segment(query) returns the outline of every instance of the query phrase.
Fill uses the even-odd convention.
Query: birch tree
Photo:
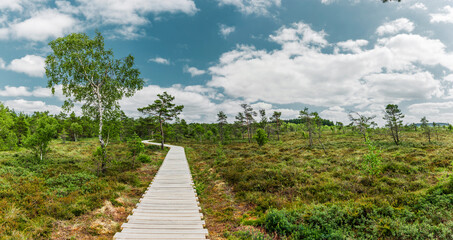
[[[241,104],[241,106],[243,109],[243,114],[247,128],[248,138],[248,142],[251,143],[252,135],[252,123],[255,122],[254,117],[258,115],[257,114],[249,104]]]
[[[92,40],[86,34],[80,33],[75,33],[53,40],[49,44],[53,52],[46,57],[45,65],[46,75],[48,79],[48,87],[52,89],[53,94],[57,86],[61,85],[63,94],[67,99],[64,103],[63,108],[67,110],[74,106],[75,101],[83,104],[82,109],[84,114],[99,120],[98,136],[100,147],[99,154],[101,163],[100,166],[102,173],[106,168],[106,148],[108,144],[103,135],[103,121],[119,109],[118,101],[124,97],[131,97],[135,92],[143,87],[144,80],[139,77],[140,73],[138,69],[134,67],[134,57],[130,55],[122,59],[115,59],[112,49],[105,49],[104,44],[104,39],[98,31]]]

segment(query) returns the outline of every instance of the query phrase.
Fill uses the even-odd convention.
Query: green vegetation
[[[112,163],[104,176],[97,176],[92,158],[97,139],[91,138],[73,142],[62,143],[58,140],[50,141],[47,157],[42,160],[36,159],[33,153],[23,148],[13,151],[4,151],[0,153],[0,239],[47,239],[51,238],[78,239],[96,236],[96,238],[107,239],[111,238],[122,222],[124,222],[138,200],[146,189],[157,170],[165,154],[152,147],[145,147],[145,155],[140,155],[139,160],[145,157],[150,164],[133,167],[127,144],[120,142],[113,142],[111,151],[108,157],[112,158]]]
[[[255,137],[255,139],[259,146],[262,146],[268,142],[268,139],[266,133],[263,129],[261,129],[261,128],[257,130]]]
[[[365,144],[363,135],[353,127],[322,127],[324,147],[328,150],[325,154],[322,144],[315,144],[310,148],[308,128],[298,124],[284,123],[281,129],[283,133],[277,142],[277,136],[272,136],[270,141],[262,147],[248,143],[241,139],[221,145],[204,142],[186,140],[188,157],[207,223],[212,239],[453,239],[453,154],[453,135],[446,128],[439,128],[439,141],[427,142],[423,136],[425,132],[417,128],[400,126],[399,146],[395,144],[392,136],[387,135],[387,129],[368,129],[369,134]],[[203,125],[207,130],[213,125]]]

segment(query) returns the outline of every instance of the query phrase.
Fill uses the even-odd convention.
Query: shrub
[[[281,236],[285,236],[289,235],[295,230],[295,226],[291,223],[294,221],[294,218],[289,215],[285,210],[280,210],[272,209],[266,214],[265,219],[264,228],[269,232],[274,232]],[[287,218],[289,217],[290,219]]]
[[[83,172],[77,172],[79,173],[71,174],[61,174],[55,177],[47,179],[45,183],[52,190],[56,191],[58,196],[66,196],[70,193],[78,190],[82,190],[81,188],[83,185],[91,180],[96,178],[95,176],[89,173]]]
[[[258,129],[255,136],[254,137],[260,147],[264,145],[268,140],[267,135],[265,131],[266,130],[264,130],[260,128],[261,129]]]
[[[144,154],[140,154],[137,158],[139,162],[146,163],[150,163],[151,161],[151,157],[148,155]]]

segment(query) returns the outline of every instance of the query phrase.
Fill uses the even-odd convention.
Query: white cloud
[[[55,8],[49,8],[47,0],[2,0],[0,3],[0,10],[6,21],[0,25],[0,39],[25,39],[35,41],[46,41],[50,38],[57,38],[71,32],[78,32],[90,28],[97,28],[100,26],[107,26],[115,28],[109,32],[115,33],[115,36],[108,36],[112,38],[124,37],[126,39],[135,39],[144,35],[143,25],[149,24],[149,14],[157,15],[163,13],[182,13],[193,15],[198,11],[193,0],[130,0],[126,1],[120,0],[77,0],[73,1],[61,0],[55,0]],[[19,16],[8,13],[12,10],[21,12]]]
[[[399,73],[386,73],[372,74],[364,77],[367,88],[365,93],[368,100],[374,103],[382,102],[382,104],[389,103],[398,103],[404,100],[429,99],[435,96],[440,97],[442,93],[441,90],[440,81],[434,79],[431,73],[427,72],[419,72],[413,74],[407,73],[403,74]]]
[[[80,13],[80,9],[72,5],[71,6],[71,2],[63,0],[56,0],[55,3],[58,9],[61,13],[70,14],[78,14]]]
[[[205,70],[201,70],[194,67],[189,67],[186,65],[183,70],[184,70],[184,72],[190,73],[190,74],[192,77],[202,75],[206,73],[206,71]]]
[[[235,27],[233,26],[227,26],[223,24],[220,24],[219,28],[220,26],[219,34],[225,38],[226,38],[232,33],[235,31]]]
[[[319,113],[320,117],[336,122],[341,122],[347,124],[349,121],[348,113],[346,112],[344,108],[338,106],[334,106],[324,110]]]
[[[31,96],[32,94],[32,93],[28,91],[27,87],[23,86],[16,87],[6,86],[5,85],[4,90],[0,90],[0,96],[5,97],[10,97],[27,96]]]
[[[322,3],[327,5],[332,3],[336,1],[337,0],[321,0],[321,4]]]
[[[420,2],[418,2],[414,4],[409,8],[412,9],[427,10],[427,7],[425,6],[426,5]]]
[[[157,14],[168,12],[169,13],[176,13],[180,12],[191,15],[195,14],[198,11],[193,0],[130,0],[126,1],[122,0],[77,0],[80,5],[80,9],[87,19],[105,24],[136,25],[141,25],[149,23],[145,15],[152,13]]]
[[[357,40],[349,40],[341,42],[339,42],[336,44],[338,48],[336,50],[337,53],[339,50],[340,49],[346,52],[350,51],[350,52],[354,53],[358,53],[362,51],[362,47],[366,46],[369,42],[366,40],[361,39]]]
[[[9,65],[5,66],[4,61],[2,65],[1,62],[3,61],[0,61],[0,68],[1,68],[21,73],[24,73],[30,76],[35,77],[43,77],[45,72],[45,58],[39,56],[33,55],[27,55],[19,59],[13,59]]]
[[[386,49],[391,50],[393,65],[386,66],[391,69],[405,69],[413,63],[419,63],[430,66],[441,65],[453,71],[453,57],[452,53],[447,53],[445,45],[439,39],[431,39],[419,35],[409,34],[400,34],[388,39],[383,39],[379,41]]]
[[[138,39],[138,38],[146,36],[146,34],[144,30],[139,28],[138,26],[132,25],[124,25],[120,27],[119,27],[114,30],[114,32],[108,34],[110,39],[122,38],[127,40],[131,40]]]
[[[450,74],[446,76],[445,75],[444,80],[448,82],[452,82],[453,84],[453,74]]]
[[[29,101],[22,99],[18,99],[16,100],[10,100],[4,101],[4,105],[7,106],[17,112],[23,112],[27,114],[30,114],[39,111],[39,112],[48,111],[52,114],[57,114],[61,112],[61,107],[60,107],[53,105],[47,105],[45,102],[41,101]]]
[[[169,65],[170,63],[171,62],[167,59],[159,57],[157,57],[155,58],[150,59],[147,61],[152,62],[154,62],[160,64]]]
[[[0,89],[0,96],[5,97],[32,97],[47,98],[55,96],[56,97],[60,100],[65,100],[65,98],[62,92],[62,86],[60,85],[55,86],[55,94],[53,95],[50,88],[45,88],[38,86],[33,88],[33,90],[29,90],[29,87],[24,86],[20,86],[16,87],[7,85],[3,88],[5,89]]]
[[[270,51],[266,50],[258,50],[252,46],[239,45],[236,49],[222,54],[217,64],[209,68],[212,78],[207,84],[211,87],[223,88],[225,94],[234,98],[241,98],[248,102],[262,101],[273,104],[284,104],[299,103],[323,107],[347,106],[352,107],[369,108],[374,105],[386,104],[390,102],[397,103],[408,100],[422,100],[438,97],[441,93],[440,81],[434,78],[431,73],[418,69],[423,66],[433,66],[440,65],[453,71],[453,55],[446,51],[445,45],[438,40],[412,34],[401,34],[383,39],[378,39],[378,43],[370,49],[363,50],[359,47],[366,45],[366,41],[354,40],[333,44],[327,43],[324,31],[316,32],[304,23],[297,23],[289,27],[284,27],[278,30],[275,35],[270,35],[270,40],[280,44],[281,48]],[[352,53],[342,54],[336,53],[330,54],[322,48],[333,45],[349,49]]]
[[[256,111],[260,109],[263,109],[267,111],[271,110],[273,106],[271,106],[273,105],[268,103],[262,102],[256,102],[258,103],[251,104],[251,107],[255,109]]]
[[[34,13],[30,18],[23,21],[19,22],[12,23],[9,27],[9,33],[13,38],[17,38],[30,40],[35,41],[45,41],[51,38],[55,38],[60,37],[70,32],[73,32],[79,30],[78,20],[69,15],[63,14],[58,11],[54,9],[47,9]]]
[[[15,11],[22,11],[23,8],[22,7],[20,3],[20,1],[16,0],[4,0],[0,1],[0,10],[4,10],[5,9]]]
[[[376,33],[380,36],[386,35],[389,34],[391,35],[396,34],[402,32],[412,32],[414,29],[414,24],[409,19],[405,18],[400,18],[393,21],[384,24],[380,26],[376,29]]]
[[[453,123],[453,114],[451,113],[453,110],[453,102],[449,101],[450,102],[432,102],[413,104],[408,107],[408,110],[411,115],[413,122],[420,122],[420,119],[425,116],[431,122],[435,121],[436,122],[446,122]]]
[[[220,5],[231,5],[236,7],[241,12],[248,15],[248,14],[265,15],[269,14],[269,9],[272,7],[280,7],[281,5],[281,0],[218,0]]]
[[[433,23],[453,23],[453,8],[450,6],[448,5],[444,7],[440,13],[430,14],[431,18],[430,22]]]

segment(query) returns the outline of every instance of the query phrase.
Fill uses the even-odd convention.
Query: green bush
[[[82,172],[71,174],[61,174],[55,177],[50,178],[45,181],[46,184],[51,190],[56,191],[57,196],[66,196],[70,193],[75,191],[80,190],[83,185],[91,180],[96,178],[96,176],[90,173]]]
[[[146,163],[150,163],[151,161],[151,157],[148,155],[144,154],[140,154],[137,158],[139,162]]]
[[[265,216],[265,221],[264,226],[267,231],[276,233],[280,236],[288,236],[294,231],[296,226],[293,224],[296,220],[295,216],[293,216],[288,212],[284,210],[279,210],[271,209]]]
[[[265,131],[266,130],[264,130],[260,128],[261,129],[258,129],[255,136],[254,137],[260,147],[267,143],[268,140],[267,135]]]

